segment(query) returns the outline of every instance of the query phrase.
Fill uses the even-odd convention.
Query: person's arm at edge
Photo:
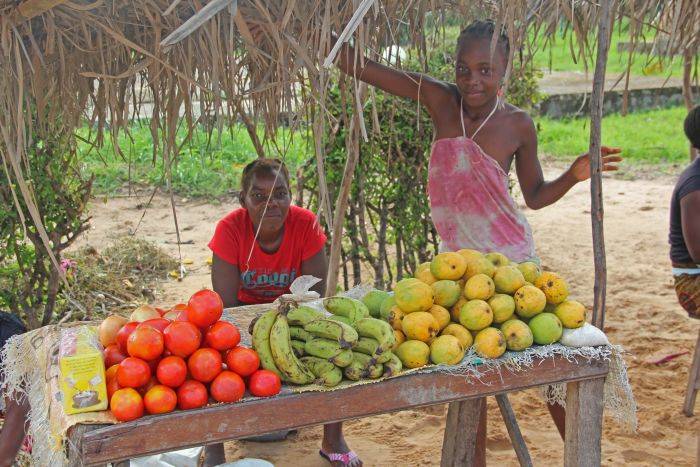
[[[680,201],[682,231],[684,240],[691,258],[695,264],[700,264],[700,191],[694,191],[683,197]]]
[[[9,466],[13,465],[20,448],[25,435],[26,418],[29,410],[29,404],[26,398],[19,402],[13,400],[8,397],[5,398],[6,412],[3,426],[0,432],[0,466]]]
[[[240,277],[238,265],[232,264],[220,258],[214,253],[212,264],[211,279],[213,290],[219,294],[222,299],[225,308],[238,306],[238,292],[240,285]]]
[[[325,251],[323,247],[317,253],[301,263],[301,275],[310,275],[323,279],[315,285],[310,289],[319,293],[322,298],[326,295],[326,281],[328,270],[328,263]]]
[[[526,205],[532,209],[539,209],[554,203],[564,196],[575,184],[590,178],[590,163],[588,153],[578,157],[564,173],[552,181],[545,181],[537,153],[537,137],[534,123],[529,115],[523,112],[518,117],[519,132],[522,136],[522,143],[516,153],[516,171]],[[618,148],[610,148],[602,145],[601,150],[603,158],[603,171],[613,171],[619,168],[612,163],[621,161],[622,157],[615,155],[622,151]]]

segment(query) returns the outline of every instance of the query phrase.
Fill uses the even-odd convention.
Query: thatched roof
[[[572,53],[587,61],[596,54],[592,43],[599,24],[599,3],[580,0],[459,0],[449,1],[427,0],[213,0],[205,5],[198,0],[0,0],[0,121],[0,154],[6,170],[23,173],[25,149],[31,131],[73,131],[84,117],[99,131],[121,132],[130,118],[143,112],[142,104],[148,100],[153,129],[160,147],[154,148],[154,156],[177,154],[174,135],[180,114],[192,128],[201,114],[243,119],[249,126],[263,120],[269,133],[274,132],[280,112],[292,109],[308,121],[319,142],[326,119],[323,110],[329,79],[329,69],[323,67],[331,31],[375,51],[392,42],[400,26],[418,49],[427,49],[425,22],[430,15],[437,38],[446,15],[458,16],[464,24],[475,18],[489,17],[505,25],[515,50],[521,47],[525,56],[532,49],[526,29],[537,28],[542,39],[555,36],[565,18],[579,40],[571,46]],[[700,10],[692,0],[627,0],[613,3],[615,19],[629,18],[631,41],[651,41],[659,34],[666,35],[669,52],[692,51],[695,56],[700,40]],[[267,24],[268,36],[256,44],[252,39],[246,22]],[[20,194],[26,198],[30,190],[20,182]],[[320,142],[317,147],[320,170],[323,159]]]

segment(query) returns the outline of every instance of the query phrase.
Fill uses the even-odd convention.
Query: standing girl
[[[476,21],[463,30],[457,40],[455,67],[455,84],[441,81],[424,74],[394,69],[365,58],[359,61],[352,46],[344,45],[341,49],[337,65],[344,72],[394,95],[417,100],[428,110],[434,126],[434,136],[429,163],[428,186],[432,218],[445,250],[474,249],[483,252],[500,252],[517,262],[537,260],[531,228],[509,193],[508,175],[514,160],[517,177],[526,205],[532,209],[539,209],[557,201],[576,184],[590,177],[590,158],[588,154],[580,156],[557,179],[545,181],[537,153],[537,136],[533,121],[525,111],[501,101],[500,96],[510,50],[509,40],[503,31],[497,31],[493,21]],[[486,404],[483,398],[475,459],[475,465],[485,465],[486,425]],[[621,160],[620,149],[602,146],[601,153],[603,171],[618,170],[614,163]],[[564,434],[565,412],[560,405],[547,405],[562,438]],[[491,43],[495,35],[497,43],[495,53],[491,55]]]
[[[538,209],[554,203],[576,184],[590,177],[589,154],[579,156],[562,175],[551,181],[545,181],[537,154],[537,136],[533,121],[525,111],[501,101],[500,93],[510,52],[509,40],[505,33],[496,31],[492,21],[476,21],[462,31],[457,41],[455,72],[455,84],[441,81],[424,74],[398,70],[364,58],[361,64],[354,60],[356,52],[347,44],[340,51],[338,66],[343,72],[395,95],[416,100],[425,106],[434,124],[434,135],[429,164],[428,186],[433,222],[446,250],[453,251],[466,248],[487,252],[498,251],[519,262],[536,258],[530,225],[509,194],[508,175],[514,159],[517,176],[527,207]],[[617,154],[622,151],[602,146],[603,171],[617,170],[612,163],[622,160]],[[497,47],[492,57],[490,50],[493,35],[497,35]]]

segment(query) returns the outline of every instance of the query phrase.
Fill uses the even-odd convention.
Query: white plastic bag
[[[199,464],[199,460],[203,447],[199,446],[180,450],[163,453],[155,455],[131,459],[129,460],[130,467],[197,467]]]
[[[574,329],[564,329],[562,336],[559,342],[563,345],[574,347],[581,347],[607,345],[610,344],[604,332],[596,327],[586,322],[582,327]]]

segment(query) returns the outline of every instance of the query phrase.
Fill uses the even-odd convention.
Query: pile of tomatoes
[[[179,304],[167,311],[158,310],[163,316],[142,321],[130,321],[116,326],[111,322],[111,331],[101,339],[105,345],[104,355],[106,371],[107,389],[111,412],[120,421],[134,420],[144,415],[166,413],[176,409],[185,410],[205,406],[211,398],[216,402],[236,402],[244,396],[246,389],[254,396],[266,397],[278,394],[282,385],[275,372],[259,369],[260,361],[256,351],[239,345],[241,334],[234,324],[220,320],[223,310],[223,304],[218,294],[205,288],[192,295],[187,304]]]

